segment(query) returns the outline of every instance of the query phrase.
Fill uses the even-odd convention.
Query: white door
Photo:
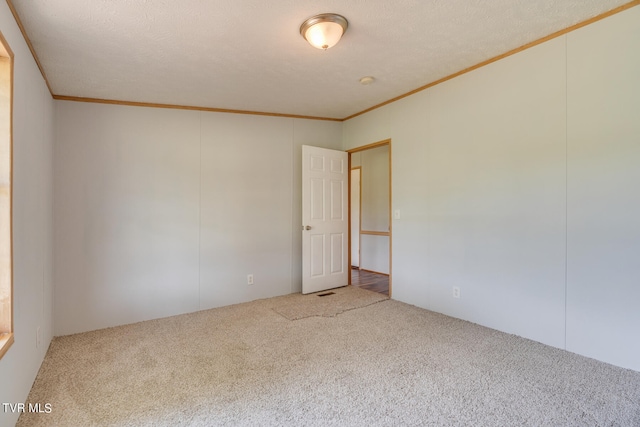
[[[344,152],[309,146],[302,146],[302,180],[303,274],[302,293],[307,294],[348,285],[348,198],[348,154]]]

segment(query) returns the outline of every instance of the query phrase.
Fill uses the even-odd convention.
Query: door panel
[[[311,251],[310,255],[311,259],[311,271],[310,273],[312,277],[324,276],[324,267],[325,263],[324,260],[325,252],[324,235],[314,235],[310,236],[311,243],[310,247]]]
[[[303,281],[302,292],[306,294],[348,285],[347,253],[348,213],[347,195],[348,175],[348,155],[344,152],[303,145],[302,189],[303,259]]]
[[[315,220],[324,221],[324,181],[321,179],[315,178],[317,179],[311,179],[310,191],[311,193],[310,197],[311,201],[311,218],[309,219]]]
[[[343,248],[345,247],[343,234],[331,234],[331,246],[332,244],[331,253],[331,273],[333,274],[342,273],[344,270],[344,266],[343,262],[344,252]]]
[[[331,204],[331,220],[336,221],[343,221],[344,219],[345,209],[343,201],[347,199],[344,196],[344,181],[331,180],[331,192],[330,196]]]

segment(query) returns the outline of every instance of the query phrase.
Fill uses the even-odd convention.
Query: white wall
[[[349,149],[391,137],[393,154],[393,208],[402,210],[402,219],[393,222],[393,294],[396,299],[640,371],[639,312],[640,274],[634,254],[640,253],[638,169],[640,162],[640,108],[640,57],[640,8],[636,7],[353,119],[344,125],[344,148]],[[461,287],[461,299],[452,298],[452,286]]]
[[[60,335],[128,323],[198,310],[200,195],[200,113],[191,111],[100,105],[56,101],[55,202],[55,334]]]
[[[167,316],[299,291],[301,286],[300,181],[301,144],[338,148],[341,143],[341,123],[272,117],[133,107],[56,101],[55,211],[56,253],[55,334],[62,335]],[[254,274],[255,285],[247,285],[247,274]]]
[[[385,145],[360,152],[362,172],[362,201],[362,220],[361,229],[368,231],[389,232],[389,146]]]
[[[567,139],[568,161],[567,178],[568,182],[567,335],[567,349],[618,365],[640,370],[640,188],[640,67],[640,7],[635,7],[627,12],[569,34],[567,38],[568,58],[568,132]]]
[[[0,2],[0,29],[14,53],[13,162],[13,192],[14,328],[15,342],[0,361],[0,402],[16,403],[25,401],[52,337],[52,294],[53,290],[52,233],[52,217],[53,101],[39,71],[6,3]],[[19,414],[0,412],[0,425],[14,425]],[[36,331],[39,326],[42,334],[40,347],[36,347]]]

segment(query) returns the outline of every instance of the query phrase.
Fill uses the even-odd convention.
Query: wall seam
[[[47,210],[46,206],[43,206],[42,213],[42,226],[41,257],[42,279],[41,288],[42,310],[40,319],[38,322],[36,333],[37,346],[39,351],[39,357],[43,358],[45,353],[43,349],[43,324],[45,320],[45,313],[46,277],[45,273],[47,261],[46,250],[46,241],[49,235],[47,228],[46,214]],[[46,96],[41,88],[41,95],[43,102],[41,121],[40,141],[41,147],[46,144],[45,135],[45,128],[46,106],[44,108]],[[45,193],[45,185],[43,181],[43,184],[42,192]]]
[[[565,118],[565,256],[564,299],[564,349],[567,350],[567,325],[568,275],[568,140],[569,142],[568,130],[569,121],[568,108],[568,35],[565,35]]]
[[[295,208],[295,202],[296,198],[294,193],[296,181],[296,158],[295,126],[296,120],[292,118],[291,131],[291,162],[292,160],[291,169],[291,191],[290,195],[291,205],[290,207],[291,223],[293,227],[290,227],[290,254],[289,258],[290,266],[290,284],[289,293],[294,293],[294,267],[294,252],[296,245],[295,238],[295,234],[293,230],[295,226],[294,218]]]
[[[201,242],[202,224],[202,117],[203,113],[199,111],[199,183],[198,215],[198,309],[202,311],[201,290],[202,286],[201,277],[202,264],[201,260],[202,256],[202,246]]]

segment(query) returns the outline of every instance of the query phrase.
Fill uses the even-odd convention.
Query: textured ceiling
[[[332,118],[344,118],[412,90],[625,4],[628,0],[316,0],[225,0],[10,0],[19,16],[55,95],[301,115]],[[326,52],[311,47],[299,34],[299,26],[307,17],[324,12],[340,13],[349,20],[349,27],[340,43]],[[362,86],[359,78],[371,75],[377,79],[372,85]]]

